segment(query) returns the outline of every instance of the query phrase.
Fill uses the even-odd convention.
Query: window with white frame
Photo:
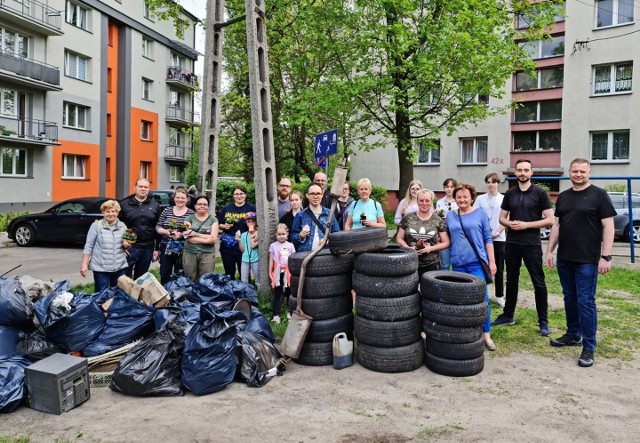
[[[185,108],[184,104],[186,103],[186,94],[182,92],[179,92],[173,89],[170,89],[169,96],[169,100],[170,106],[173,106],[179,108]]]
[[[9,148],[0,148],[0,176],[27,176],[27,152],[25,149]]]
[[[169,174],[170,178],[170,182],[176,183],[179,182],[184,182],[185,167],[184,166],[176,165],[170,165]]]
[[[21,34],[12,30],[0,27],[0,52],[2,52],[20,57],[28,57],[29,53],[29,37]]]
[[[544,131],[533,131],[513,132],[513,151],[561,151],[561,130],[546,130]]]
[[[77,3],[67,0],[66,3],[66,9],[65,18],[66,22],[74,26],[85,30],[89,30],[88,20],[89,10],[82,6]]]
[[[63,102],[63,125],[69,127],[81,129],[88,129],[89,113],[89,108],[88,107],[68,102]]]
[[[169,144],[175,146],[181,146],[185,145],[186,139],[186,134],[179,128],[169,126]]]
[[[516,29],[528,29],[531,25],[533,21],[534,15],[529,16],[525,14],[518,14],[516,22]],[[564,9],[553,18],[556,23],[560,22],[565,21]]]
[[[519,43],[529,54],[533,59],[537,59],[555,57],[564,55],[564,35],[559,36],[555,36],[548,40],[528,41]]]
[[[178,55],[177,53],[171,52],[170,59],[170,66],[176,67],[185,68],[186,60],[185,62],[185,57]]]
[[[547,121],[560,120],[562,117],[562,100],[547,100],[549,101],[531,102],[526,102],[520,103],[518,108],[515,109],[514,116],[514,121],[517,123],[530,122]]]
[[[0,115],[15,117],[17,116],[17,109],[16,102],[18,98],[18,94],[17,91],[0,87]]]
[[[147,1],[143,1],[143,16],[146,18],[150,19],[151,17],[150,7]]]
[[[620,131],[598,132],[591,132],[591,160],[596,161],[629,160],[630,139],[628,130]]]
[[[634,18],[634,0],[596,0],[595,4],[596,10],[596,28],[620,25],[633,22]]]
[[[487,157],[488,137],[478,137],[476,138],[461,138],[461,148],[460,163],[464,164],[487,163]]]
[[[626,93],[632,91],[633,65],[632,61],[624,63],[598,66],[593,67],[593,94],[596,95],[622,93]]]
[[[86,170],[87,156],[72,154],[63,154],[63,165],[62,178],[69,179],[82,179],[86,178]]]
[[[531,76],[525,72],[518,72],[515,76],[515,91],[526,91],[538,89],[543,89],[563,87],[563,66],[558,67],[554,67],[538,69],[535,76]]]
[[[440,164],[440,139],[433,139],[431,140],[423,140],[418,143],[418,156],[416,160],[416,165],[421,165]]]
[[[142,161],[141,163],[140,161],[140,171],[139,178],[145,178],[150,181],[151,162]]]
[[[142,120],[140,128],[141,128],[140,134],[140,138],[143,140],[151,140],[152,130],[152,122]]]
[[[65,75],[71,77],[81,80],[88,81],[88,72],[89,58],[65,49]]]
[[[153,41],[150,39],[146,37],[142,37],[142,53],[143,57],[151,59],[153,58]]]
[[[142,98],[146,100],[152,100],[152,91],[153,81],[145,78],[142,78]]]

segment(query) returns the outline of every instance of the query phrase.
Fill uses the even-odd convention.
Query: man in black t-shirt
[[[597,315],[595,298],[598,274],[607,274],[611,267],[611,253],[614,235],[614,225],[613,218],[616,212],[607,193],[603,190],[589,183],[590,167],[588,160],[577,158],[571,163],[569,174],[573,186],[559,195],[556,206],[555,221],[550,234],[546,258],[546,263],[550,270],[554,267],[553,256],[554,249],[558,244],[557,263],[558,273],[563,290],[567,327],[567,331],[562,337],[550,340],[550,344],[555,347],[576,346],[582,345],[582,353],[577,363],[582,367],[589,367],[593,365],[596,343]]]
[[[548,295],[542,263],[543,262],[540,235],[540,228],[549,227],[553,224],[553,212],[548,194],[541,188],[530,183],[533,174],[532,163],[525,159],[518,159],[515,166],[515,173],[519,184],[506,192],[501,206],[500,223],[508,229],[505,248],[507,277],[505,306],[502,314],[497,317],[492,326],[510,325],[515,323],[514,315],[518,296],[520,270],[523,260],[533,283],[540,335],[549,336],[550,332],[548,321]]]

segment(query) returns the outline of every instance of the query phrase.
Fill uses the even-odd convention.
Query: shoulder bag
[[[457,212],[461,227],[464,235],[474,251],[481,265],[485,278],[487,284],[493,283],[493,277],[490,269],[488,264],[482,259],[479,253],[474,244],[468,236],[464,228],[459,210]]]

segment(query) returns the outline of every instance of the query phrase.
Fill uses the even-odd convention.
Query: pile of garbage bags
[[[121,360],[112,376],[111,389],[127,395],[142,396],[182,395],[186,389],[199,396],[221,390],[234,380],[239,379],[254,387],[262,386],[275,375],[281,375],[281,356],[274,346],[275,338],[268,321],[258,308],[257,293],[252,285],[231,280],[225,275],[209,273],[195,283],[179,274],[164,286],[170,296],[170,304],[156,309],[136,299],[120,288],[110,288],[95,294],[72,293],[68,280],[59,282],[47,291],[24,290],[19,277],[0,278],[0,412],[10,412],[19,406],[26,397],[24,370],[29,364],[59,352],[88,356],[99,356],[141,339]]]

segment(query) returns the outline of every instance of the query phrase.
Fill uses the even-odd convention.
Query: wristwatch
[[[601,258],[608,262],[610,262],[612,260],[612,256],[610,255],[601,255]]]

